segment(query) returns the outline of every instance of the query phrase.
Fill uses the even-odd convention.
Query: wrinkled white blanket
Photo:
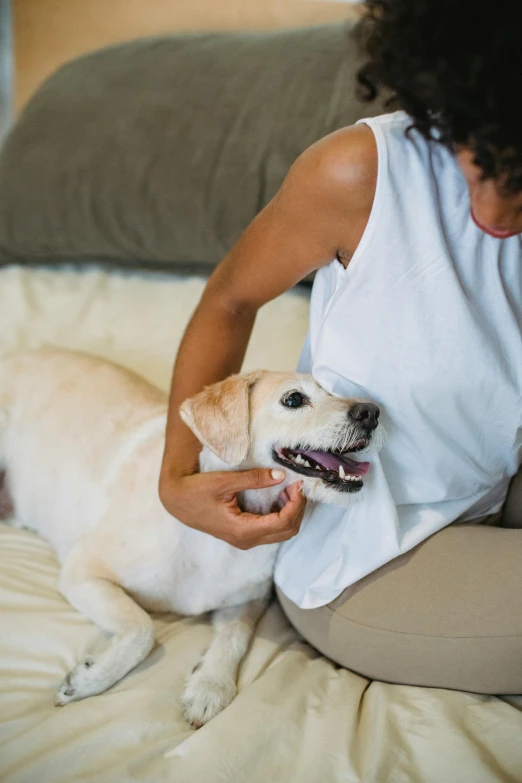
[[[100,633],[63,600],[57,591],[57,564],[51,549],[33,534],[0,525],[0,779],[5,783],[161,783],[165,781],[181,783],[423,783],[522,781],[522,698],[500,699],[447,691],[373,683],[329,663],[300,640],[274,603],[260,624],[240,676],[240,694],[230,707],[198,732],[185,724],[177,700],[184,681],[212,635],[207,620],[166,616],[156,618],[158,645],[145,663],[105,694],[60,709],[53,705],[54,691],[68,669],[87,651],[105,643]],[[172,360],[185,324],[202,291],[203,280],[118,273],[0,269],[0,353],[43,343],[86,349],[128,365],[165,389],[168,385]],[[293,369],[307,327],[307,295],[291,292],[264,308],[259,317],[246,361],[247,368]]]

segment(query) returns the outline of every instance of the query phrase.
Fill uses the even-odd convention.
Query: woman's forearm
[[[256,312],[254,308],[234,308],[227,302],[213,295],[213,286],[211,281],[187,328],[181,343],[175,364],[170,395],[165,451],[161,473],[171,476],[179,476],[194,473],[201,445],[179,416],[178,410],[184,400],[200,391],[206,386],[240,371],[254,323]]]

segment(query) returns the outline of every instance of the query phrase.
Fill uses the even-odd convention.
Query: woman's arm
[[[279,483],[283,478],[274,479],[268,469],[194,475],[201,445],[178,416],[179,404],[206,386],[240,370],[258,309],[303,279],[307,274],[332,261],[338,252],[347,257],[355,248],[367,222],[375,188],[376,156],[373,135],[366,126],[358,126],[335,133],[312,146],[296,161],[279,192],[247,229],[234,247],[212,274],[180,345],[172,380],[165,452],[160,481],[160,497],[167,510],[183,522],[242,548],[285,540],[297,532],[305,505],[295,486],[289,493],[291,499],[279,513],[257,516],[241,512],[237,506],[236,493],[245,489],[265,487]]]

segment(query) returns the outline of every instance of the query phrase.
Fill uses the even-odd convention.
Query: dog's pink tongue
[[[351,459],[345,455],[336,455],[329,452],[315,451],[300,451],[299,453],[305,457],[310,457],[321,466],[327,470],[332,470],[337,473],[341,464],[348,475],[357,475],[364,476],[368,471],[370,464],[369,462],[359,462]]]

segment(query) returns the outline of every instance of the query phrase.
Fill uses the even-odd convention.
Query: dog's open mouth
[[[363,478],[369,469],[369,462],[360,462],[352,459],[347,455],[364,449],[370,441],[361,439],[352,446],[349,451],[343,452],[327,451],[304,448],[282,448],[274,449],[272,455],[275,461],[297,473],[307,476],[320,479],[339,491],[348,492],[358,492],[363,486]]]

